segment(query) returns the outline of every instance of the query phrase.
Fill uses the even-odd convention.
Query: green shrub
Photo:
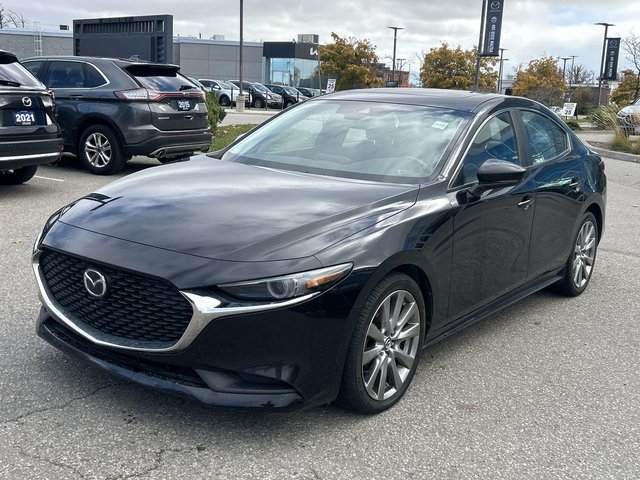
[[[610,143],[609,148],[614,151],[624,152],[629,153],[633,153],[634,148],[629,138],[617,133],[613,141]]]
[[[581,130],[581,127],[579,123],[574,120],[565,120],[565,122],[570,129],[573,130]]]
[[[224,119],[226,115],[226,111],[219,104],[213,93],[209,92],[205,92],[205,103],[207,107],[208,114],[208,118],[211,128],[211,132],[215,135],[217,128],[218,124]]]

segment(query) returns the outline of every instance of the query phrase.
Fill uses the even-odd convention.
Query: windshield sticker
[[[448,123],[440,121],[437,121],[433,123],[431,127],[434,128],[442,130],[446,129],[448,125]]]

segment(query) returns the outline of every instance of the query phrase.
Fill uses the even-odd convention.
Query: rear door
[[[555,120],[541,112],[530,110],[521,110],[520,114],[526,135],[525,150],[536,192],[536,206],[531,239],[529,275],[533,278],[561,267],[569,257],[575,227],[586,197],[582,192],[585,175],[581,158],[572,151],[568,134]]]
[[[135,64],[123,68],[127,73],[133,77],[140,86],[148,90],[150,99],[149,104],[152,114],[152,124],[161,131],[173,131],[199,129],[204,129],[208,127],[207,109],[204,100],[204,96],[197,86],[184,76],[180,74],[177,67],[169,65],[141,64]]]

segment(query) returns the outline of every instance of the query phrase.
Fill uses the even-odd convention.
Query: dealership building
[[[13,28],[0,29],[0,49],[12,52],[20,59],[37,56],[70,55],[104,56],[122,58],[132,57],[144,60],[177,64],[185,75],[196,78],[225,79],[239,79],[239,41],[231,41],[217,35],[210,39],[172,35],[172,18],[168,15],[158,16],[134,17],[107,19],[74,20],[73,30],[44,31]],[[318,57],[318,35],[298,35],[298,42],[244,42],[243,57],[243,78],[248,81],[318,88],[319,80],[317,75]]]

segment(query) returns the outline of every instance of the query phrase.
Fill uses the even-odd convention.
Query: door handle
[[[532,206],[534,202],[534,198],[529,196],[525,196],[522,201],[517,204],[518,208],[520,208],[526,211]]]
[[[578,178],[577,177],[573,177],[571,180],[571,183],[567,186],[570,188],[574,190],[578,190],[579,188],[580,183]]]
[[[75,94],[71,95],[69,95],[69,98],[72,99],[79,99],[83,98],[83,95]]]

